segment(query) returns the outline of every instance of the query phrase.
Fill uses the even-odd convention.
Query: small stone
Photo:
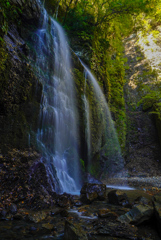
[[[95,200],[105,200],[106,196],[106,185],[104,184],[95,184],[87,183],[85,184],[84,184],[81,190],[81,201],[86,203],[90,203],[94,201]]]
[[[61,207],[69,207],[71,204],[70,198],[67,197],[69,196],[62,195],[58,197],[57,200],[57,204]]]
[[[7,216],[7,212],[4,208],[1,212],[1,219],[5,220]]]
[[[13,202],[10,206],[10,211],[12,214],[16,214],[17,212],[17,208],[16,204],[13,204]]]
[[[67,217],[69,215],[68,211],[64,209],[64,210],[61,211],[60,214],[62,217]]]
[[[108,209],[100,209],[98,212],[98,216],[101,218],[105,218],[109,217],[114,218],[112,217],[117,218],[118,217],[116,213],[112,212]]]
[[[78,199],[74,199],[73,201],[73,205],[77,207],[79,207],[83,205],[83,203]]]
[[[30,231],[36,231],[37,229],[38,228],[32,227],[30,227]]]
[[[4,208],[1,213],[3,219],[4,218],[5,218],[7,214],[7,212]]]
[[[161,204],[161,193],[157,193],[159,194],[154,195],[153,200],[158,203]]]
[[[39,212],[34,212],[29,214],[28,217],[28,219],[32,222],[36,223],[40,222],[46,218],[47,217],[47,213],[44,211],[37,211]]]
[[[22,220],[23,218],[24,217],[20,214],[15,214],[13,217],[13,219],[18,220]]]
[[[42,227],[46,229],[50,230],[54,229],[54,225],[49,223],[44,223],[46,224],[42,224]]]

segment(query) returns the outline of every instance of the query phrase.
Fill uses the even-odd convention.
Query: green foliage
[[[138,105],[143,105],[143,110],[146,111],[150,109],[156,109],[150,113],[154,113],[160,116],[158,117],[161,117],[160,105],[161,103],[161,89],[158,88],[157,90],[155,89],[156,90],[151,90],[149,86],[145,86],[147,94],[146,93],[139,102]]]
[[[99,178],[100,172],[100,167],[99,160],[100,156],[97,156],[96,160],[95,158],[93,164],[91,165],[89,171],[91,175],[97,177],[95,178]]]
[[[9,66],[8,61],[9,57],[5,47],[5,45],[2,41],[0,48],[0,77],[1,75],[0,82],[0,104],[1,106],[1,101],[3,101],[2,98],[3,100],[3,95],[6,90],[6,88],[8,80],[9,70]]]
[[[141,93],[141,95],[143,95],[142,99],[139,101],[138,106],[142,104],[142,109],[145,111],[149,111],[150,114],[152,114],[156,115],[159,120],[161,119],[161,85],[157,78],[158,78],[159,71],[150,69],[149,71],[143,71],[142,77],[143,79],[143,83],[139,85],[139,89]],[[149,43],[147,39],[147,36],[151,34],[154,38],[154,42],[159,43],[160,33],[157,27],[160,26],[161,16],[161,0],[157,0],[150,3],[149,2],[149,7],[151,11],[145,12],[144,14],[142,13],[137,16],[136,21],[139,26],[141,26],[142,33],[142,37],[144,37],[144,43],[148,45]],[[146,80],[148,77],[148,81],[145,85],[144,83],[144,77]],[[153,51],[153,49],[150,50]]]
[[[9,65],[8,67],[8,59],[9,57],[7,51],[5,47],[5,45],[3,41],[1,41],[0,48],[0,74],[1,78],[0,85],[0,90],[1,100],[2,98],[2,94],[4,90],[4,86],[6,86],[6,83],[8,79],[9,70],[8,69]]]
[[[141,57],[136,57],[136,61],[140,61],[144,58]]]
[[[161,102],[156,103],[153,105],[153,111],[150,112],[151,114],[157,115],[158,119],[161,120]],[[161,98],[160,98],[160,101],[161,101]],[[161,96],[160,96],[161,97]]]
[[[98,80],[103,87],[104,92],[109,103],[113,118],[115,121],[119,139],[122,148],[123,150],[125,146],[126,132],[126,122],[125,105],[123,88],[125,83],[124,74],[125,76],[125,63],[127,59],[123,57],[122,32],[129,35],[129,31],[123,31],[126,26],[123,19],[119,17],[119,18],[112,21],[110,26],[106,29],[107,35],[103,34],[98,34],[102,29],[98,30],[93,41],[93,54],[91,60],[91,68],[94,70]],[[128,22],[129,26],[132,26],[132,20]],[[106,45],[102,44],[103,39]],[[127,20],[126,17],[124,20]]]
[[[2,27],[1,28],[2,34],[0,31],[0,36],[7,33],[8,29],[8,22],[10,21],[19,23],[19,14],[22,13],[22,9],[21,9],[13,4],[10,3],[9,0],[2,0],[0,6],[0,23]]]
[[[80,162],[82,171],[86,172],[85,171],[85,163],[83,159],[80,159]]]
[[[78,5],[73,9],[69,10],[68,15],[68,16],[64,22],[64,26],[70,37],[77,39],[78,42],[81,42],[82,47],[84,45],[88,46],[87,45],[87,44],[90,45],[93,38],[94,37],[93,32],[93,27],[90,23],[94,21],[94,17],[87,12],[83,12],[83,9]]]
[[[1,44],[2,46],[0,48],[0,75],[2,76],[5,72],[7,68],[8,53],[6,52],[5,45],[2,40]]]

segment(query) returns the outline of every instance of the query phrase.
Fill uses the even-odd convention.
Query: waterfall
[[[116,172],[120,171],[124,166],[124,161],[121,154],[121,151],[117,135],[108,105],[104,95],[95,77],[94,76],[85,64],[80,60],[81,63],[84,68],[85,74],[85,87],[86,85],[87,79],[92,85],[92,92],[93,90],[98,105],[100,117],[100,125],[102,125],[102,132],[99,134],[98,132],[98,139],[99,137],[98,143],[99,141],[101,146],[102,138],[104,138],[104,143],[102,147],[102,151],[104,151],[104,155],[106,156],[107,160],[106,166],[104,170],[104,173],[109,175]],[[92,131],[90,127],[88,127],[90,122],[89,115],[90,108],[87,97],[84,95],[85,112],[86,111],[87,111],[85,119],[87,128],[86,126],[87,131],[86,136],[91,136],[92,134],[91,130]],[[90,154],[91,152],[91,139],[89,143],[88,137],[86,137],[87,140],[88,152],[90,148]],[[88,163],[91,165],[92,164],[90,159],[88,159]],[[88,157],[89,158],[91,157],[91,153]],[[90,169],[90,167],[87,168]]]
[[[69,193],[78,191],[80,187],[79,160],[77,145],[78,140],[77,127],[77,113],[75,105],[76,99],[74,93],[74,85],[71,72],[70,54],[66,37],[62,28],[53,18],[49,17],[45,9],[43,12],[43,20],[41,24],[41,28],[35,33],[35,43],[34,48],[36,52],[36,66],[39,71],[39,75],[41,74],[42,83],[43,87],[41,103],[39,129],[37,133],[37,140],[39,148],[43,156],[41,160],[45,164],[48,179],[53,191],[62,192],[67,192]]]
[[[41,21],[41,26],[33,36],[32,42],[34,42],[33,51],[33,59],[35,60],[36,70],[40,78],[43,87],[42,91],[40,112],[39,117],[39,128],[36,135],[37,145],[42,155],[41,161],[45,166],[48,179],[52,191],[72,193],[79,191],[81,187],[80,164],[78,149],[79,140],[78,131],[79,122],[76,104],[75,87],[72,74],[71,58],[66,36],[61,26],[52,18],[48,16],[46,10],[43,10]],[[108,106],[107,102],[101,89],[94,76],[81,60],[80,61],[85,71],[85,82],[84,93],[82,97],[84,105],[84,117],[83,115],[85,129],[84,134],[86,143],[80,143],[86,147],[86,155],[87,171],[91,172],[92,161],[94,154],[100,153],[99,158],[102,154],[107,165],[102,167],[105,174],[118,171],[123,168],[123,160],[121,156],[121,152],[117,136]],[[29,139],[30,142],[30,134]]]

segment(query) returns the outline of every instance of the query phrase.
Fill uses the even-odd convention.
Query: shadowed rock
[[[155,215],[157,222],[156,220],[158,231],[161,237],[161,193],[159,193],[155,195],[153,199],[154,211]]]
[[[105,200],[106,196],[106,185],[104,184],[93,184],[88,183],[84,184],[84,185],[81,190],[81,201],[84,202],[90,203],[91,202],[95,200]]]
[[[66,221],[65,225],[64,240],[88,240],[86,233],[84,232],[82,228],[79,224],[75,224],[69,221]]]
[[[126,193],[123,192],[119,190],[112,190],[112,191],[108,193],[108,197],[109,203],[117,205],[121,205],[127,207],[125,206],[129,207],[129,201],[127,196]]]
[[[113,212],[108,209],[99,209],[98,214],[99,217],[102,218],[113,218],[115,219],[119,216],[114,212]]]
[[[128,223],[138,225],[145,221],[150,220],[152,218],[154,211],[152,204],[149,200],[143,197],[142,197],[139,199],[136,200],[140,202],[134,206],[130,211],[125,214],[120,216],[118,219],[120,222],[124,223]]]

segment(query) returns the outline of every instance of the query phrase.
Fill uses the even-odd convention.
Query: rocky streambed
[[[48,207],[39,209],[33,210],[28,207],[12,203],[5,207],[1,208],[0,215],[0,235],[2,240],[9,239],[58,239],[73,240],[78,239],[82,240],[87,239],[93,240],[94,239],[102,240],[107,239],[145,239],[149,240],[152,239],[159,240],[161,235],[160,231],[161,221],[161,193],[159,189],[154,191],[152,189],[148,191],[138,190],[140,189],[130,190],[107,188],[105,184],[95,184],[87,183],[82,187],[80,195],[71,195],[66,193],[53,197],[54,204],[49,204]]]

